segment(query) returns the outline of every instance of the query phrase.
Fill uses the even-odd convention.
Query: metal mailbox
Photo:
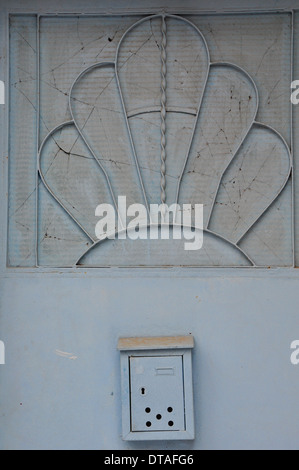
[[[193,399],[191,351],[194,346],[193,336],[188,336],[132,338],[120,338],[118,343],[121,359],[122,405],[122,436],[124,440],[155,440],[194,439]]]

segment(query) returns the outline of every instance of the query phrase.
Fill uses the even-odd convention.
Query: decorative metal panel
[[[290,99],[290,84],[292,80],[292,15],[288,13],[247,15],[207,15],[187,17],[159,14],[147,17],[58,16],[14,15],[10,17],[10,141],[8,266],[79,266],[90,267],[115,266],[293,266],[293,246],[292,115]],[[203,247],[196,251],[184,251],[182,240],[172,239],[166,240],[106,238],[98,240],[95,234],[97,205],[104,203],[117,206],[118,197],[126,195],[128,205],[140,203],[147,208],[152,204],[203,204]]]

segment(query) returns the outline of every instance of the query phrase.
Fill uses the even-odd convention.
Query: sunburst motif
[[[211,62],[206,40],[196,26],[184,18],[172,15],[155,15],[141,20],[128,29],[118,44],[115,61],[95,64],[83,71],[74,81],[69,94],[69,104],[72,120],[64,123],[52,130],[40,147],[40,176],[47,189],[93,243],[86,253],[78,253],[79,264],[89,266],[124,265],[158,265],[245,266],[255,265],[256,261],[240,248],[239,243],[276,199],[287,183],[291,169],[290,150],[283,137],[271,127],[256,121],[259,103],[257,86],[246,71],[234,64]],[[95,237],[95,207],[101,203],[116,204],[118,195],[126,195],[128,204],[141,203],[147,206],[152,203],[204,204],[204,247],[196,254],[184,251],[179,241],[110,240],[98,242]]]

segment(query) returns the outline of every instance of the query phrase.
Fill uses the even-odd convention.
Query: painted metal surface
[[[10,187],[17,188],[16,199],[11,201],[9,220],[14,232],[9,232],[9,257],[11,265],[24,268],[6,268],[6,223],[0,225],[1,281],[0,339],[5,343],[6,364],[0,367],[1,400],[0,447],[4,449],[177,449],[298,449],[298,368],[290,363],[290,343],[298,337],[298,270],[289,268],[252,270],[179,268],[149,269],[110,268],[105,270],[72,268],[72,261],[89,240],[70,220],[66,221],[64,212],[40,184],[40,198],[46,214],[53,222],[45,242],[45,253],[56,252],[53,267],[29,268],[35,264],[34,236],[27,235],[36,229],[23,221],[35,215],[35,159],[26,164],[10,167]],[[218,61],[233,61],[244,67],[254,79],[261,93],[258,120],[266,123],[282,134],[294,151],[294,174],[297,181],[298,127],[298,107],[289,108],[290,89],[286,84],[291,78],[289,21],[282,22],[279,13],[289,18],[291,8],[298,8],[297,1],[272,1],[230,2],[202,0],[200,12],[197,1],[174,1],[165,10],[171,14],[189,14],[208,40],[212,56]],[[121,438],[121,402],[119,356],[116,346],[119,336],[182,335],[194,334],[194,386],[196,434],[194,441],[141,443],[123,442]],[[59,46],[71,40],[70,13],[104,14],[107,26],[100,47],[106,45],[101,60],[110,60],[115,51],[115,41],[108,41],[109,32],[119,24],[118,13],[135,16],[124,25],[126,29],[142,16],[156,13],[162,4],[157,0],[143,7],[134,0],[130,2],[130,10],[118,1],[107,2],[74,0],[62,2],[42,0],[38,2],[10,0],[1,2],[0,13],[1,80],[6,75],[7,13],[44,13],[52,11],[66,14],[66,32]],[[243,239],[242,244],[264,265],[291,266],[293,262],[289,248],[292,238],[290,226],[292,203],[298,200],[296,185],[289,183],[273,207],[254,228],[251,239]],[[36,156],[36,118],[35,83],[36,73],[35,36],[31,34],[27,49],[22,38],[18,39],[22,53],[15,47],[10,51],[24,71],[22,78],[14,69],[13,91],[16,109],[10,116],[18,132],[23,132],[23,122],[28,126],[22,140],[10,142],[11,164],[20,152]],[[40,103],[42,108],[41,141],[51,129],[70,119],[67,94],[74,77],[73,72],[59,83],[60,93],[53,88],[52,65],[48,48],[42,50],[42,97],[48,89],[49,101]],[[0,148],[3,164],[1,168],[1,220],[6,220],[6,199],[8,191],[8,141],[6,133],[6,115],[0,107],[2,144]],[[250,12],[252,8],[273,11],[261,25],[260,16],[252,15],[255,34],[248,34],[248,16],[237,15],[239,27],[232,29],[230,20],[232,11]],[[84,53],[77,55],[76,75],[93,63],[96,55],[86,43],[100,36],[89,34],[83,31]],[[294,12],[294,77],[298,77],[298,13]],[[298,255],[298,210],[295,204],[294,253]],[[96,176],[97,162],[89,167],[89,183],[98,188]],[[66,243],[68,247],[68,268],[55,269],[63,251],[66,260]],[[289,111],[293,113],[294,131],[290,136]],[[268,238],[269,229],[275,223],[278,230]],[[277,82],[282,69],[287,82]],[[25,202],[16,219],[11,216]],[[247,47],[255,50],[254,55],[246,55]],[[69,57],[62,54],[60,64]],[[116,38],[120,38],[124,31],[118,31]],[[71,245],[67,235],[72,230]],[[212,17],[214,26],[207,20]],[[32,26],[36,18],[31,16]]]
[[[15,236],[17,221],[19,234],[27,228],[27,238],[10,245],[9,265],[30,265],[31,254],[21,246],[35,236],[28,227],[36,228],[36,266],[75,266],[79,263],[87,267],[118,266],[244,266],[243,262],[235,261],[240,251],[245,254],[251,266],[292,266],[294,257],[292,200],[287,185],[292,186],[292,157],[290,147],[290,112],[281,134],[275,127],[280,130],[286,107],[270,97],[281,81],[285,85],[292,66],[292,13],[258,15],[257,20],[264,51],[252,78],[243,65],[244,60],[236,54],[235,60],[215,60],[213,42],[202,31],[206,28],[219,26],[217,17],[187,18],[169,14],[159,14],[137,20],[133,17],[117,18],[47,16],[11,17],[11,77],[18,68],[13,61],[13,52],[28,49],[30,38],[25,34],[34,34],[36,51],[37,137],[39,151],[37,169],[42,181],[36,180],[38,191],[33,191],[15,208],[17,185],[13,157],[11,164],[10,216],[11,238]],[[95,209],[99,203],[113,203],[117,210],[117,197],[125,194],[128,203],[155,203],[204,204],[204,243],[208,260],[201,253],[194,257],[180,249],[174,249],[175,244],[172,240],[167,244],[140,242],[139,254],[135,260],[130,241],[123,242],[97,241],[94,229],[96,224]],[[282,57],[275,71],[276,82],[271,89],[258,75],[265,57],[271,47],[271,53]],[[63,30],[70,36],[57,60],[51,51]],[[256,19],[246,14],[243,19],[249,40],[256,37]],[[35,220],[23,213],[23,205],[35,197]],[[255,45],[249,41],[246,48],[251,68],[256,62]],[[278,218],[283,190],[286,208],[284,221]],[[50,127],[63,111],[65,119],[49,131]],[[108,34],[108,41],[97,54],[99,43]],[[230,37],[226,36],[228,58],[231,53]],[[274,46],[267,46],[269,33],[274,37]],[[67,110],[61,103],[61,92],[66,96]],[[114,47],[107,55],[106,48],[114,40]],[[74,44],[78,39],[82,47],[76,52]],[[119,227],[123,230],[127,222],[121,218]],[[83,63],[77,64],[78,52],[82,55]],[[98,62],[99,57],[105,49],[105,60]],[[232,28],[236,19],[232,14],[229,19]],[[105,34],[91,39],[101,29]],[[13,109],[10,127],[13,135]],[[23,222],[18,221],[20,209]],[[15,92],[11,87],[12,103]],[[165,256],[169,249],[173,256]],[[55,203],[66,213],[66,218]],[[52,198],[47,197],[44,186]]]
[[[184,415],[183,367],[182,360],[182,356],[174,356],[138,357],[134,356],[130,357],[130,387],[131,392],[130,396],[131,410],[131,428],[133,433],[138,432],[138,437],[143,437],[144,441],[152,437],[152,432],[162,432],[159,437],[161,440],[170,440],[174,437],[176,432],[185,430]],[[158,369],[165,373],[157,373]],[[171,412],[167,411],[171,407]],[[163,433],[167,432],[167,436]]]
[[[194,347],[194,339],[192,335],[185,336],[163,337],[119,338],[118,347],[120,351],[121,385],[122,419],[122,438],[126,441],[150,441],[193,440],[195,436],[194,427],[192,362],[191,351]]]
[[[31,448],[170,449],[298,448],[298,368],[290,363],[290,343],[297,338],[298,324],[298,280],[277,275],[270,278],[267,272],[244,277],[240,271],[237,275],[219,275],[206,272],[199,277],[165,276],[123,274],[119,277],[78,275],[72,278],[61,275],[25,276],[2,280],[1,302],[2,306],[1,337],[6,343],[6,364],[1,370],[1,448]],[[120,335],[178,335],[191,333],[195,336],[195,346],[193,353],[194,400],[196,434],[194,442],[131,443],[122,441],[120,372],[119,355],[116,345]],[[57,350],[70,354],[63,356]]]

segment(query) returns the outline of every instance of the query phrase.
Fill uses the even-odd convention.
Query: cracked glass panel
[[[10,92],[8,265],[16,267],[47,266],[51,267],[154,266],[241,266],[293,266],[293,252],[291,124],[290,100],[292,29],[291,13],[282,14],[177,16],[160,14],[149,17],[125,16],[59,16],[11,15],[10,20]],[[116,207],[119,196],[126,196],[128,204],[142,204],[147,208],[152,204],[190,204],[193,221],[195,204],[203,204],[203,247],[195,252],[184,249],[184,240],[150,240],[148,227],[144,232],[145,239],[123,239],[117,233],[115,239],[98,240],[95,230],[99,218],[95,213],[97,205],[106,204]],[[119,230],[116,220],[112,230]]]

